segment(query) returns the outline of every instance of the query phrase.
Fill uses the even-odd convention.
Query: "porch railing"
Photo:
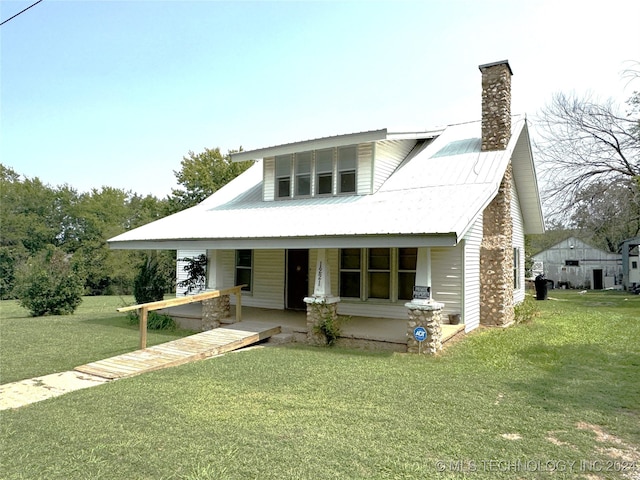
[[[136,310],[141,310],[139,326],[140,334],[140,349],[146,348],[147,338],[147,326],[148,312],[156,310],[188,304],[232,294],[236,295],[236,322],[240,322],[242,318],[241,311],[241,289],[247,285],[240,285],[220,290],[213,290],[189,296],[181,297],[168,300],[164,300],[118,308],[117,312],[124,312]]]

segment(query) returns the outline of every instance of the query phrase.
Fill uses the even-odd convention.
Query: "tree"
[[[231,162],[231,151],[223,156],[218,148],[213,149],[207,149],[203,152],[197,154],[190,150],[187,157],[183,157],[180,172],[174,171],[177,181],[183,188],[173,189],[169,201],[169,212],[173,213],[190,207],[199,203],[232,180],[252,165],[252,161],[238,162]]]
[[[73,313],[82,300],[84,279],[77,265],[73,263],[72,258],[56,247],[49,245],[26,262],[17,269],[15,291],[20,305],[28,309],[32,316],[43,316],[48,314],[61,315]]]
[[[159,264],[157,252],[153,251],[148,253],[145,259],[141,264],[134,281],[134,295],[137,304],[152,302],[162,300],[164,295],[167,284],[166,278],[162,274]]]
[[[558,216],[570,227],[586,231],[595,239],[595,245],[615,251],[620,240],[637,234],[640,228],[640,207],[638,194],[640,186],[640,94],[635,91],[628,102],[629,110],[624,115],[611,99],[603,102],[588,96],[581,98],[575,95],[555,94],[550,104],[543,108],[537,121],[537,132],[539,139],[536,143],[537,154],[546,186],[543,191],[545,202],[551,216]],[[615,228],[630,226],[633,228]]]

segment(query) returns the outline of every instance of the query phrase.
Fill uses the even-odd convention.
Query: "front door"
[[[306,305],[303,299],[308,296],[308,281],[309,259],[309,251],[306,249],[292,249],[287,251],[286,282],[286,308],[294,310],[306,310]]]

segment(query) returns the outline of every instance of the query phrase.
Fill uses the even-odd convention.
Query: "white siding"
[[[391,175],[414,147],[416,143],[414,140],[393,140],[377,142],[375,148],[373,188],[373,192],[376,192],[380,187]]]
[[[373,154],[373,143],[368,143],[366,144],[359,144],[357,152],[357,185],[356,190],[358,195],[364,195],[372,193],[371,190],[372,176]]]
[[[480,250],[483,234],[483,217],[481,213],[464,238],[464,271],[463,313],[463,319],[466,333],[478,327],[480,322]]]
[[[513,248],[517,248],[520,250],[518,271],[520,277],[518,282],[519,288],[514,290],[514,305],[523,302],[525,298],[525,283],[524,279],[525,267],[524,263],[525,259],[524,238],[524,228],[523,217],[517,192],[514,181],[512,188],[512,193],[511,212],[513,227]]]
[[[434,300],[445,305],[442,312],[443,318],[443,322],[448,322],[448,314],[463,314],[463,246],[459,243],[457,246],[446,248],[432,248],[431,252],[432,270],[431,268],[432,286],[432,295]]]
[[[179,284],[182,281],[186,280],[188,276],[184,269],[188,262],[181,260],[187,258],[194,258],[202,254],[206,254],[206,250],[202,250],[177,250],[176,257],[176,297],[184,296],[186,291],[186,287],[180,287]],[[191,294],[200,293],[197,291],[192,291]]]
[[[275,198],[275,160],[273,156],[269,158],[265,158],[263,162],[263,172],[264,176],[263,187],[263,201],[273,201]]]

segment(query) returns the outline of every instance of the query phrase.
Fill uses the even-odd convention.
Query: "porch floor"
[[[348,345],[354,342],[370,343],[372,348],[380,347],[397,351],[406,351],[407,333],[407,320],[356,316],[352,316],[342,326],[341,343]],[[307,334],[306,311],[280,310],[254,307],[242,306],[242,321],[255,323],[276,324],[280,325],[282,333],[288,333],[293,334],[297,341],[301,341]],[[200,302],[158,311],[171,316],[184,327],[199,331],[202,314]],[[443,343],[460,333],[464,331],[464,324],[454,325],[442,324]],[[235,320],[235,306],[231,305],[230,323]]]

